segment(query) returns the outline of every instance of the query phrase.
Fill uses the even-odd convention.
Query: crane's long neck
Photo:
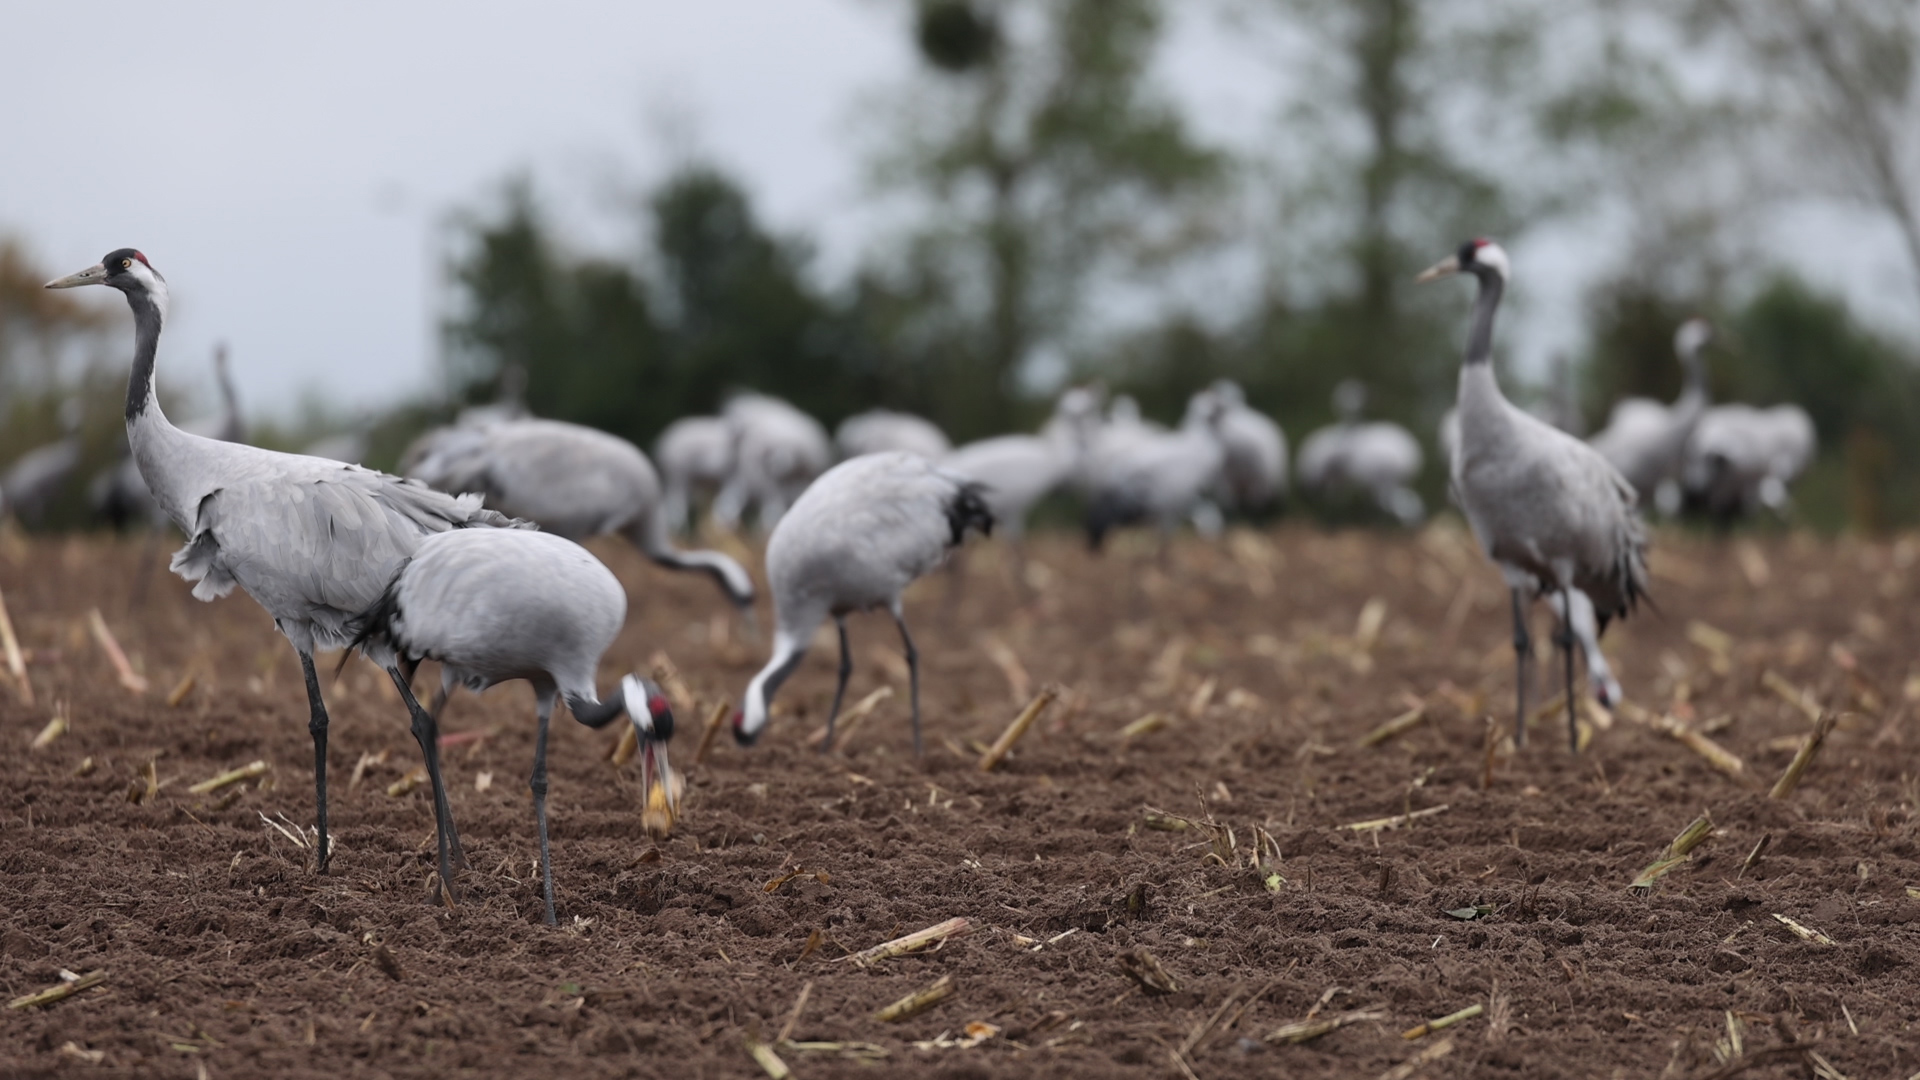
[[[223,347],[217,358],[217,377],[223,404],[221,431],[220,437],[225,441],[242,441],[244,434],[244,425],[227,357]]]
[[[757,737],[768,721],[772,697],[801,662],[812,634],[810,628],[806,634],[796,634],[784,629],[776,632],[771,657],[768,664],[751,680],[745,695],[741,733],[748,739]]]
[[[1681,406],[1690,405],[1703,409],[1708,400],[1707,379],[1704,362],[1699,347],[1693,347],[1682,353],[1680,359],[1683,368],[1684,378],[1682,394],[1676,404]]]
[[[131,430],[138,423],[157,421],[163,424],[167,421],[160,410],[154,385],[154,373],[158,342],[166,316],[167,300],[164,292],[146,291],[129,291],[127,296],[135,321],[135,353],[130,374],[125,409],[125,419]]]
[[[1485,271],[1478,275],[1480,285],[1464,361],[1466,365],[1489,364],[1492,353],[1492,337],[1495,319],[1504,289],[1505,278],[1497,272]]]
[[[701,549],[678,549],[670,540],[667,523],[661,507],[657,507],[627,530],[628,538],[651,560],[667,569],[700,571],[709,574],[737,607],[750,608],[754,599],[754,586],[751,578],[738,562],[721,552]]]

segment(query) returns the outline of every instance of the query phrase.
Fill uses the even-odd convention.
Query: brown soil
[[[334,863],[326,877],[263,814],[295,830],[312,822],[310,741],[295,657],[248,598],[197,604],[175,578],[156,579],[146,607],[128,611],[137,544],[81,540],[0,543],[0,584],[32,662],[36,708],[0,684],[0,989],[10,999],[98,967],[106,983],[49,1008],[0,1012],[0,1076],[759,1076],[744,1041],[775,1038],[810,983],[793,1039],[876,1044],[878,1059],[780,1046],[797,1076],[1374,1076],[1451,1040],[1422,1076],[1711,1075],[1732,1013],[1749,1056],[1799,1039],[1849,1077],[1904,1077],[1920,1069],[1920,862],[1912,675],[1918,542],[1709,541],[1662,535],[1654,571],[1658,604],[1608,638],[1631,699],[1714,730],[1754,779],[1736,783],[1675,742],[1623,718],[1573,758],[1557,716],[1482,789],[1486,713],[1510,719],[1512,680],[1504,591],[1455,529],[1399,538],[1289,530],[1216,547],[1186,541],[1162,571],[1138,541],[1093,560],[1065,537],[1039,539],[1023,607],[993,546],[974,551],[963,576],[923,582],[908,604],[925,659],[928,756],[912,760],[896,638],[883,616],[856,619],[853,700],[885,682],[901,690],[829,757],[803,747],[832,693],[833,650],[815,650],[758,748],[719,744],[705,766],[690,766],[707,702],[737,696],[759,660],[709,625],[720,604],[708,583],[659,573],[616,544],[596,546],[634,590],[630,626],[603,666],[603,685],[665,648],[702,704],[682,712],[676,762],[691,773],[682,828],[657,846],[639,830],[637,765],[609,766],[610,735],[555,721],[552,814],[561,928],[541,925],[530,806],[531,694],[520,686],[455,700],[446,729],[497,733],[447,752],[453,805],[472,864],[455,911],[433,903],[430,800],[386,791],[418,758],[392,690],[358,659],[331,685]],[[1069,693],[993,775],[974,760],[1016,711],[989,635]],[[1765,796],[1809,722],[1761,678],[1768,670],[1846,715],[1798,792],[1783,802]],[[858,969],[836,957],[957,915],[974,929],[940,949]],[[1703,809],[1720,829],[1645,897],[1626,886]],[[86,626],[95,605],[154,686],[143,698],[121,689]],[[1299,1046],[1259,1038],[1322,1008],[1380,1014]],[[950,974],[954,996],[902,1024],[877,1023],[874,1010]],[[257,758],[273,769],[231,801],[187,786]],[[1357,747],[1359,735],[1407,709],[1410,694],[1427,700],[1427,721],[1379,748]],[[1120,969],[1138,949],[1158,959],[1179,989],[1150,995]],[[1228,838],[1148,828],[1147,807],[1230,826]],[[1417,1042],[1402,1030],[1479,1002],[1486,1014]],[[974,1047],[915,1047],[977,1020],[1002,1030]],[[1438,806],[1410,828],[1359,834],[1342,824]],[[1378,597],[1386,616],[1370,653],[1353,643],[1363,606]],[[54,700],[67,702],[72,731],[29,752]],[[1746,1076],[1803,1075],[1799,1051],[1763,1058]],[[139,805],[125,794],[150,760],[161,788]],[[1271,833],[1282,861],[1250,868],[1259,832]],[[1153,711],[1172,719],[1127,742],[1119,729]],[[1252,1000],[1195,1041],[1190,1036],[1226,1003]],[[189,669],[198,682],[179,708],[162,700]],[[1776,913],[1829,936],[1831,945],[1797,939]],[[350,790],[357,760],[390,753]],[[1695,619],[1732,636],[1721,656]],[[1446,912],[1491,904],[1472,922]]]

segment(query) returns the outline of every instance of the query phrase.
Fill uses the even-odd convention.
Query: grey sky
[[[904,37],[904,5],[875,0],[731,0],[510,4],[483,0],[302,6],[181,0],[13,5],[0,49],[1,230],[22,236],[53,273],[76,270],[117,245],[140,246],[171,281],[176,307],[161,363],[175,389],[204,385],[212,342],[229,339],[248,408],[285,414],[309,387],[351,406],[388,401],[425,389],[434,375],[438,228],[450,208],[480,204],[514,170],[530,171],[579,242],[607,248],[631,244],[631,221],[614,212],[622,192],[665,171],[674,141],[662,130],[690,130],[693,147],[744,178],[771,223],[815,237],[829,273],[845,267],[874,232],[862,185],[861,99],[903,79],[913,60]],[[1271,136],[1274,78],[1206,6],[1182,8],[1162,68],[1205,134],[1245,148]],[[1781,240],[1815,280],[1845,288],[1863,308],[1901,323],[1908,293],[1884,228],[1827,214],[1790,226]],[[1611,253],[1595,228],[1564,227],[1514,251],[1531,296],[1513,325],[1524,357],[1573,340],[1580,286]]]

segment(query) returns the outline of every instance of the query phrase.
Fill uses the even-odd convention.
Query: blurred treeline
[[[1331,417],[1330,389],[1349,376],[1370,384],[1370,412],[1405,423],[1428,442],[1453,393],[1466,287],[1416,289],[1413,274],[1472,235],[1494,235],[1523,255],[1537,237],[1563,254],[1590,238],[1605,257],[1566,357],[1516,356],[1507,334],[1500,359],[1512,397],[1574,410],[1591,432],[1621,395],[1676,396],[1672,331],[1687,315],[1708,315],[1723,331],[1708,353],[1716,400],[1802,404],[1817,424],[1822,457],[1796,492],[1804,521],[1869,529],[1920,521],[1920,482],[1896,463],[1920,458],[1920,347],[1896,330],[1870,325],[1803,276],[1777,228],[1789,212],[1822,206],[1899,240],[1911,303],[1920,305],[1920,14],[1908,0],[1517,0],[1441,5],[1409,0],[1219,0],[1205,9],[1239,48],[1285,78],[1259,140],[1229,146],[1169,90],[1159,67],[1175,10],[1168,0],[903,0],[901,45],[921,61],[910,81],[865,106],[871,199],[892,225],[835,281],[816,266],[808,235],[772,230],[754,210],[750,179],[693,159],[633,200],[640,240],[630,251],[579,244],[542,205],[538,178],[504,179],[496,198],[458,213],[448,253],[442,392],[366,421],[375,464],[388,464],[414,430],[500,393],[503,371],[522,368],[533,412],[603,427],[646,445],[674,417],[714,410],[734,388],[781,394],[829,423],[878,403],[927,414],[959,441],[1037,424],[1060,385],[1092,378],[1139,398],[1147,415],[1172,422],[1194,388],[1230,375],[1297,440]],[[0,459],[58,433],[46,400],[93,368],[55,376],[46,357],[101,352],[97,330],[0,260],[0,374],[9,402]],[[1438,502],[1445,483],[1434,453],[1426,493]],[[1524,257],[1508,304],[1527,305]],[[283,428],[267,438],[292,445],[311,433]]]

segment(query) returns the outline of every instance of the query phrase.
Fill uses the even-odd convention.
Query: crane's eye
[[[133,261],[131,258],[123,258],[122,263],[122,269],[130,269]]]

